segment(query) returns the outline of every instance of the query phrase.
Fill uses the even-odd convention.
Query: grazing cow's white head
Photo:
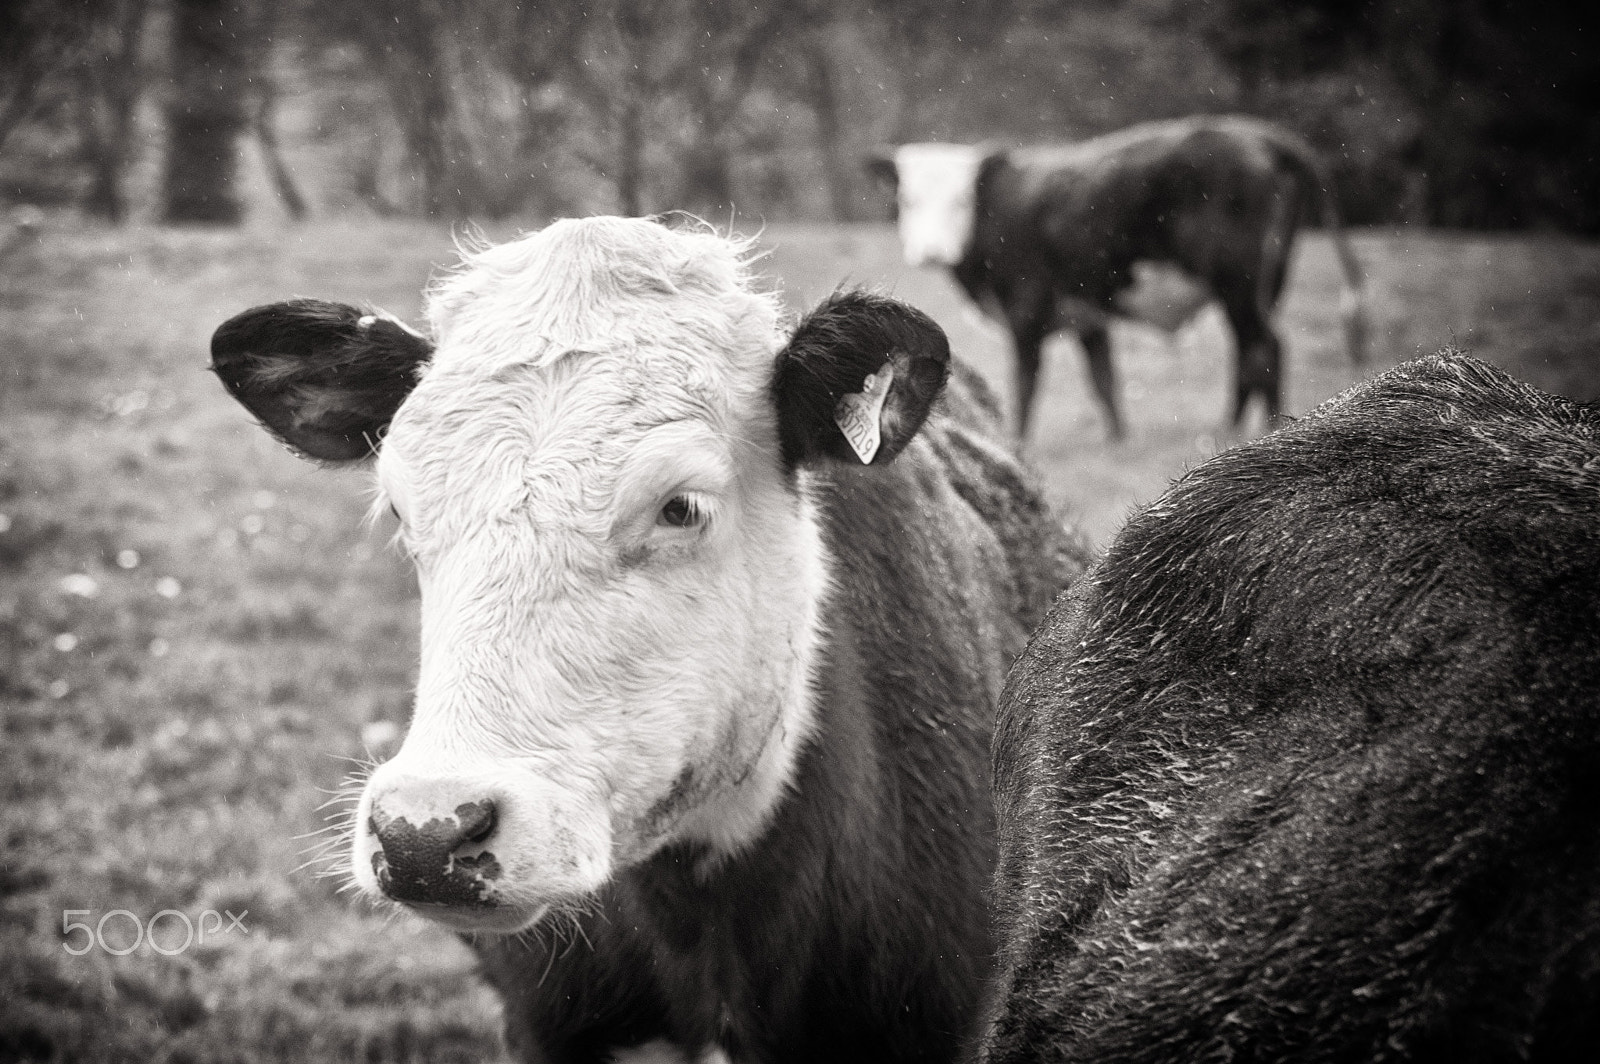
[[[918,143],[899,146],[892,155],[872,160],[872,171],[896,189],[898,224],[905,261],[909,266],[954,266],[959,263],[970,245],[974,231],[976,204],[976,183],[986,152],[979,147],[942,143]]]
[[[808,684],[828,567],[807,484],[810,465],[859,458],[834,420],[869,374],[893,366],[874,462],[888,462],[917,430],[943,383],[949,351],[936,325],[910,307],[862,293],[835,295],[784,336],[775,298],[751,288],[741,246],[704,229],[681,230],[646,220],[602,218],[560,222],[537,234],[475,252],[433,288],[427,307],[433,343],[386,316],[308,299],[252,309],[221,326],[213,340],[213,362],[228,387],[270,430],[312,458],[348,462],[377,451],[376,479],[419,574],[422,608],[421,658],[414,716],[402,749],[370,776],[358,810],[352,856],[356,882],[463,930],[521,930],[551,907],[578,901],[668,843],[699,843],[712,855],[731,854],[761,833],[812,725]]]

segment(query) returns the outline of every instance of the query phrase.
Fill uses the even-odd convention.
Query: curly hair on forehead
[[[713,316],[721,323],[744,319],[754,312],[769,332],[780,316],[777,297],[752,286],[753,239],[723,236],[709,226],[672,228],[648,219],[592,218],[561,220],[540,231],[499,245],[462,246],[460,263],[429,283],[426,312],[441,346],[469,349],[492,362],[507,345],[537,344],[536,360],[560,357],[561,349],[597,337],[649,334],[665,320]]]

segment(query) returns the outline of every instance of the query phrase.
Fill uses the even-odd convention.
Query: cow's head
[[[762,832],[812,726],[808,687],[829,569],[809,487],[819,463],[864,460],[841,431],[839,418],[871,419],[882,438],[870,462],[889,462],[916,432],[945,381],[949,351],[940,329],[914,308],[863,293],[835,295],[783,335],[776,298],[751,288],[741,245],[704,230],[673,229],[649,220],[562,221],[534,235],[472,253],[429,294],[432,342],[388,317],[341,305],[302,300],[251,309],[219,328],[212,342],[215,368],[232,393],[276,435],[311,458],[341,463],[374,455],[381,504],[392,506],[422,590],[421,658],[414,715],[402,749],[370,775],[357,812],[351,864],[358,885],[464,930],[513,931],[532,925],[548,908],[583,900],[616,873],[674,842],[696,844],[712,859],[738,851]],[[887,394],[862,384],[891,366]]]
[[[975,223],[977,179],[987,153],[980,147],[942,143],[920,143],[902,145],[891,152],[874,156],[868,161],[869,171],[895,190],[899,231],[906,263],[913,267],[929,265],[952,267],[960,262],[971,243]]]

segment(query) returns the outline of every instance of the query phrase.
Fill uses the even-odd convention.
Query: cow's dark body
[[[1012,673],[1002,704],[995,762],[1002,859],[996,885],[1006,940],[985,1061],[1263,1061],[1597,1059],[1600,1033],[1600,411],[1538,393],[1473,360],[1452,356],[1421,360],[1354,389],[1300,423],[1202,466],[1126,527],[1101,564],[1055,607]]]
[[[1135,261],[1171,262],[1210,289],[1228,316],[1236,341],[1233,420],[1239,422],[1252,396],[1260,396],[1270,418],[1281,410],[1281,344],[1270,319],[1284,284],[1302,207],[1320,196],[1350,285],[1359,286],[1358,269],[1339,231],[1327,179],[1310,148],[1288,132],[1257,120],[1229,117],[1150,123],[1075,145],[998,150],[987,157],[978,172],[973,236],[964,258],[953,268],[956,278],[979,305],[998,305],[1015,339],[1018,418],[1025,435],[1044,341],[1054,330],[1072,330],[1084,346],[1092,380],[1114,434],[1121,434],[1108,327],[1118,313],[1117,296],[1131,286]]]
[[[547,934],[477,941],[487,973],[506,995],[509,1038],[524,1060],[597,1060],[618,1043],[664,1038],[685,1046],[722,1044],[736,1062],[953,1060],[977,1018],[981,984],[992,966],[993,945],[986,903],[994,854],[988,770],[992,709],[1005,672],[1057,590],[1082,568],[1084,558],[1004,451],[997,449],[998,418],[969,399],[970,378],[958,371],[942,415],[936,415],[892,465],[870,468],[831,464],[816,474],[835,587],[825,607],[826,650],[818,672],[816,736],[769,831],[740,856],[706,867],[698,852],[675,848],[619,875],[584,925],[586,940]]]

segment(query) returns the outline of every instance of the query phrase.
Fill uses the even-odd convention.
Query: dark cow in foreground
[[[952,1060],[975,1025],[994,946],[986,903],[994,852],[988,761],[994,708],[1005,671],[1058,590],[1083,567],[1083,555],[1002,444],[998,410],[971,374],[951,368],[944,334],[915,309],[863,293],[838,294],[783,332],[776,297],[752,288],[741,245],[706,231],[624,219],[584,219],[473,253],[429,295],[431,341],[382,315],[305,299],[252,309],[221,326],[212,343],[221,380],[271,431],[308,456],[334,462],[376,456],[377,482],[420,577],[423,639],[415,711],[403,748],[368,779],[355,821],[351,872],[361,889],[467,933],[505,999],[510,1044],[525,1061],[732,1059],[739,1062]]]
[[[1305,420],[1198,467],[1125,527],[1100,564],[1057,604],[1010,675],[1001,708],[996,751],[1002,970],[984,1061],[1174,1062],[1600,1060],[1600,410],[1541,393],[1471,358],[1450,354],[1412,362],[1333,399]]]
[[[1350,357],[1363,359],[1362,273],[1340,227],[1329,175],[1308,143],[1280,127],[1245,117],[1199,117],[1138,125],[1113,134],[1070,145],[993,149],[947,144],[908,144],[872,161],[872,170],[897,188],[899,226],[908,265],[946,265],[975,302],[1007,323],[1015,343],[1016,410],[1020,437],[1026,434],[1044,339],[1058,329],[1075,333],[1085,349],[1090,375],[1113,437],[1122,435],[1108,327],[1115,316],[1141,318],[1171,331],[1213,298],[1220,302],[1236,337],[1233,423],[1240,423],[1252,396],[1260,396],[1270,420],[1281,411],[1281,342],[1270,320],[1283,288],[1303,207],[1318,199],[1347,285],[1340,305]]]

